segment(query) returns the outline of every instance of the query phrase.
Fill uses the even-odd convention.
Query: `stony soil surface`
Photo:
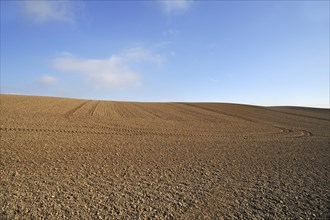
[[[204,219],[329,219],[330,189],[329,177],[330,161],[330,128],[329,109],[278,107],[269,108],[253,106],[229,104],[187,103],[135,103],[5,95],[1,95],[0,198],[0,219]]]

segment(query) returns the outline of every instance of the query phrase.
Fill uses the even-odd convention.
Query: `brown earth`
[[[0,132],[1,136],[0,159],[0,219],[204,219],[328,219],[330,215],[329,207],[330,201],[329,173],[330,165],[330,128],[329,109],[321,109],[290,107],[262,107],[232,104],[198,103],[143,103],[102,101],[7,95],[1,95],[1,117]]]

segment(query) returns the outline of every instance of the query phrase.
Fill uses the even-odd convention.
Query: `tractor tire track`
[[[286,135],[286,137],[296,138],[309,137],[314,136],[312,132],[304,130],[295,129],[295,130],[287,128],[274,125],[275,128],[280,129],[280,134],[282,134]]]
[[[307,115],[296,113],[283,111],[274,109],[271,109],[267,108],[267,110],[274,112],[280,113],[282,114],[286,114],[294,116],[296,116],[304,118],[317,119],[317,120],[330,121],[330,118],[326,119],[327,118],[322,118],[314,116]]]
[[[276,128],[280,129],[280,133],[288,135],[287,137],[298,138],[306,137],[310,137],[313,136],[312,132],[304,130],[295,130],[283,127],[282,127],[275,125],[271,125],[274,126]],[[237,118],[250,122],[257,123],[267,124],[269,123],[264,123],[259,121],[250,119],[245,117],[239,116],[225,112],[220,111],[218,110],[210,109],[206,107],[197,106],[192,104],[186,103],[182,103],[185,105],[206,110],[220,114],[224,114],[224,115],[232,117]]]
[[[9,124],[4,124],[0,127],[0,131],[31,132],[42,132],[65,133],[89,134],[110,135],[122,135],[135,136],[140,135],[168,137],[207,138],[220,138],[232,136],[234,134],[220,134],[216,132],[208,133],[200,133],[187,130],[185,132],[167,131],[159,131],[151,129],[147,129],[122,126],[106,126],[101,124],[79,125],[81,126],[65,127],[61,126],[60,128],[53,127],[47,128],[42,128],[43,124],[39,123],[35,124],[27,123],[13,123]],[[268,135],[275,135],[277,134],[285,138],[296,138],[309,137],[314,136],[312,132],[305,130],[296,130],[276,125],[272,126],[280,130],[278,133],[268,133]],[[254,133],[248,135],[242,136],[243,139],[257,137],[265,135],[265,133]],[[39,128],[32,128],[37,127]]]
[[[204,114],[202,114],[199,110],[199,112],[192,109],[190,108],[192,107],[196,107],[194,106],[189,104],[183,103],[177,103],[175,104],[169,103],[169,105],[175,108],[176,108],[180,105],[182,105],[182,107],[180,109],[181,113],[186,116],[188,115],[194,120],[201,120],[201,119],[206,121],[210,121],[211,122],[219,120],[219,118],[212,115]],[[183,108],[183,106],[188,106],[189,108]],[[195,108],[198,109],[198,107]],[[186,119],[185,119],[183,120],[188,120]]]
[[[195,137],[210,137],[210,135],[205,135],[201,134],[197,135],[193,134],[173,133],[150,131],[143,131],[128,129],[116,129],[108,131],[94,130],[86,130],[66,129],[36,128],[32,128],[10,127],[0,127],[0,131],[7,132],[32,132],[53,133],[61,133],[82,134],[87,134],[108,135],[117,135],[134,136],[138,136],[138,135],[142,136],[146,135],[151,136],[174,137],[190,137],[188,138]]]
[[[85,105],[90,102],[91,102],[91,100],[87,100],[89,101],[84,102],[71,110],[66,113],[65,112],[65,117],[68,118],[72,117],[74,114],[76,112]]]
[[[182,105],[184,105],[199,109],[201,109],[211,112],[215,113],[220,114],[234,118],[236,118],[246,121],[255,123],[259,123],[258,121],[250,119],[245,117],[239,116],[225,112],[217,110],[212,109],[205,107],[195,105],[188,103],[182,103]]]
[[[97,101],[96,103],[92,108],[90,112],[90,115],[93,116],[94,116],[96,110],[101,101]]]

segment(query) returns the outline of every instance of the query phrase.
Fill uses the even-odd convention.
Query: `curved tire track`
[[[176,137],[192,137],[196,136],[201,137],[210,137],[209,135],[205,135],[201,134],[197,135],[192,134],[172,133],[163,132],[147,131],[132,130],[126,129],[120,129],[116,130],[116,129],[108,131],[92,130],[77,130],[71,129],[73,130],[65,129],[60,129],[32,128],[10,127],[0,127],[0,131],[9,132],[36,132],[49,133],[47,132],[56,133],[70,133],[75,134],[73,133],[82,134],[88,134],[109,135],[126,135],[130,136],[145,135],[154,136],[171,137],[175,136]]]
[[[313,135],[313,133],[309,131],[305,130],[301,130],[297,129],[295,130],[283,127],[278,126],[274,126],[275,128],[280,129],[280,134],[284,134],[289,135],[285,137],[297,138],[308,137],[314,136]]]
[[[299,130],[300,134],[296,136],[297,138],[302,137],[308,137],[313,136],[313,133],[305,130]]]
[[[109,135],[122,135],[135,136],[140,135],[168,137],[205,138],[220,138],[232,135],[226,135],[215,133],[197,133],[189,131],[185,132],[157,131],[153,130],[121,126],[107,126],[99,124],[94,124],[91,126],[86,125],[82,126],[66,127],[68,128],[59,127],[39,128],[43,124],[16,123],[4,125],[0,126],[0,131],[11,132],[41,132],[64,133],[88,134]],[[291,129],[276,125],[272,125],[281,131],[277,133],[272,133],[280,135],[285,138],[296,138],[309,137],[314,136],[312,132],[305,130]],[[244,139],[264,135],[264,133],[260,134],[257,133],[245,136],[244,135]],[[40,126],[37,128],[32,128],[35,126]]]

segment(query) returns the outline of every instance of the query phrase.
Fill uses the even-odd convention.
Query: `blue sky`
[[[329,1],[194,1],[183,0],[177,1],[1,1],[1,93],[39,95],[94,99],[142,101],[185,101],[208,102],[228,102],[261,105],[288,105],[329,107]]]

